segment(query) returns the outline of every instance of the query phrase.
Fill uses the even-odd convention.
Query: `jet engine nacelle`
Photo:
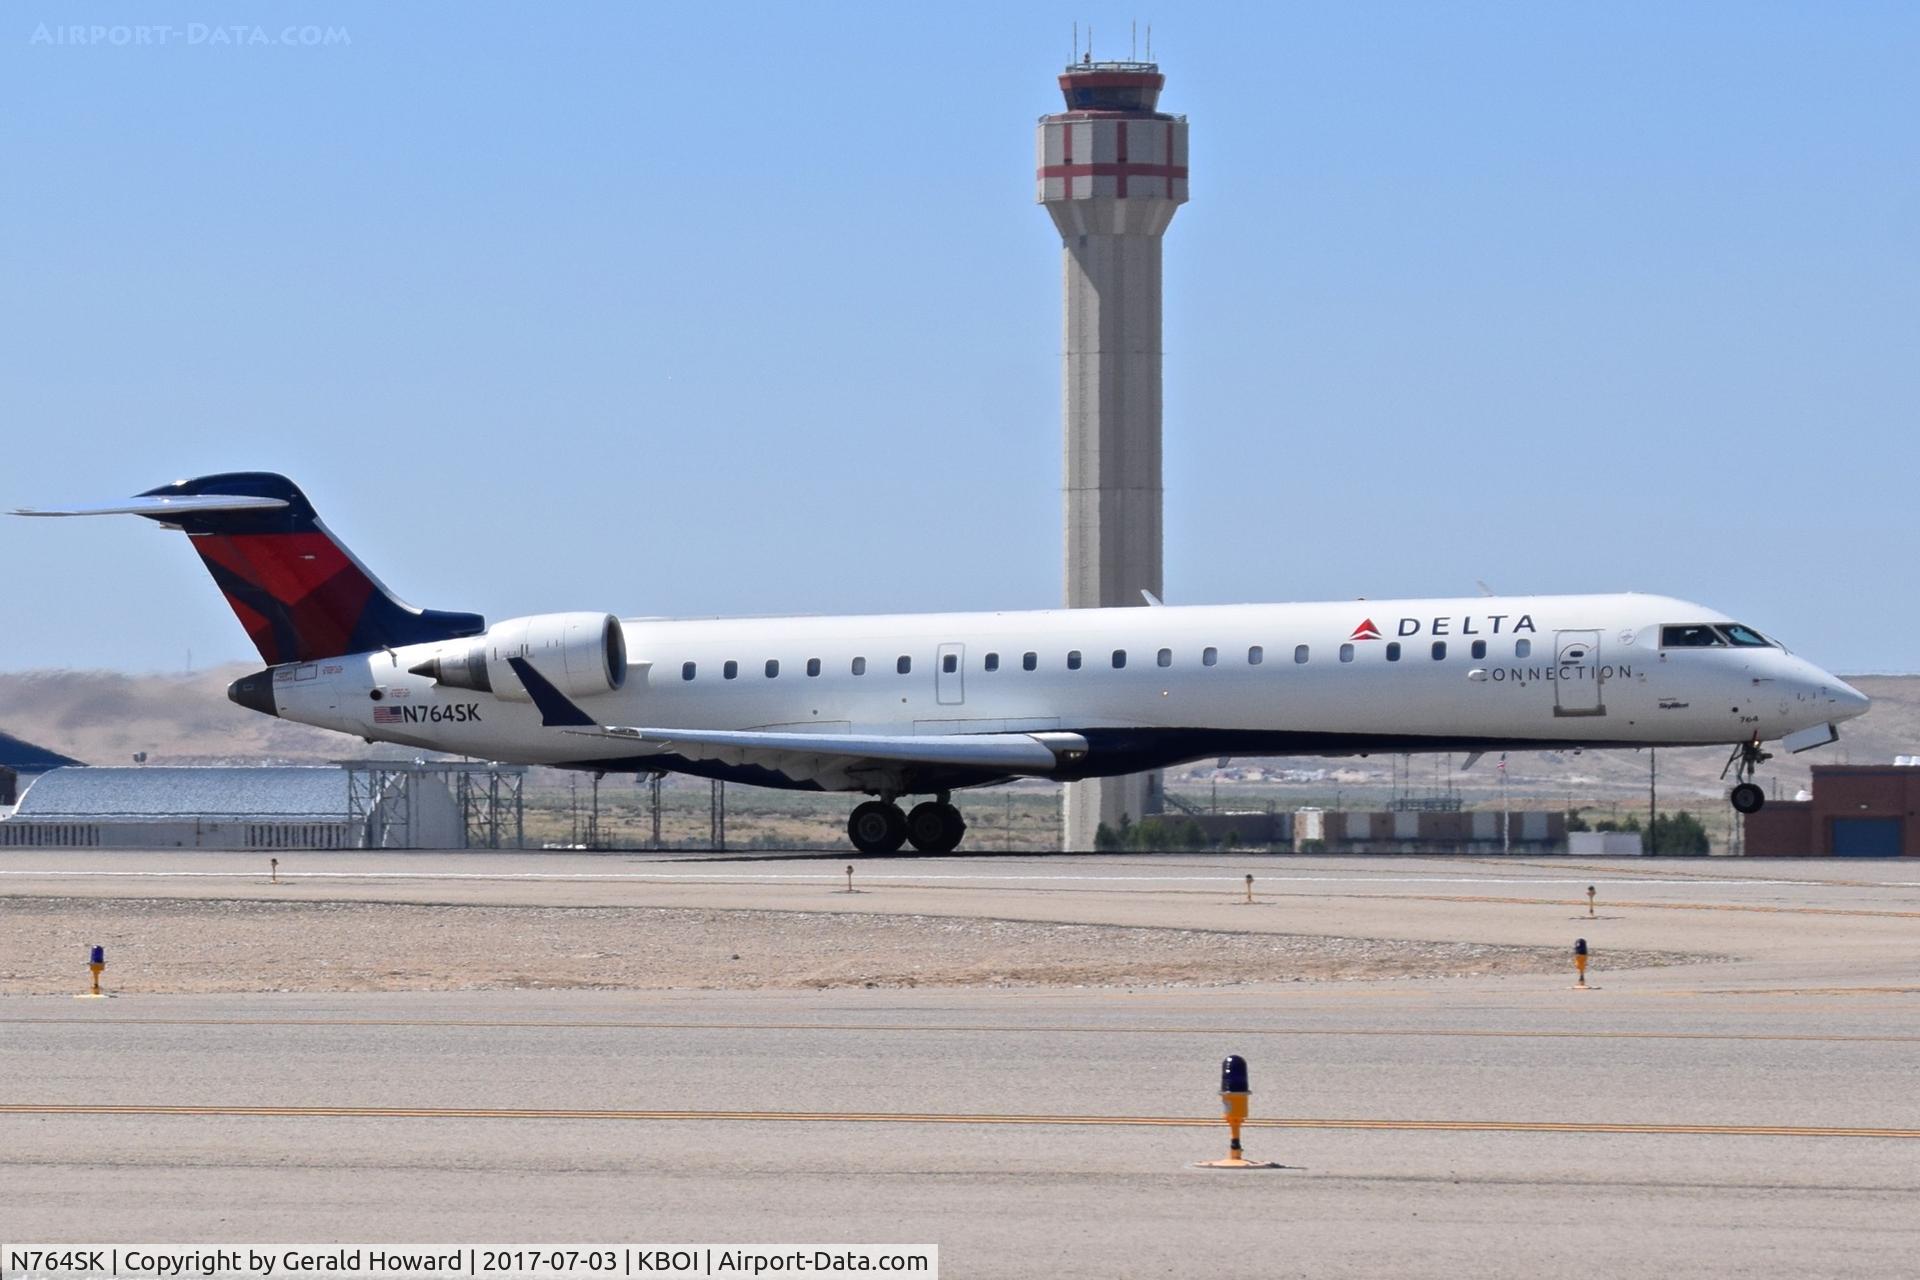
[[[569,697],[587,698],[621,689],[627,677],[628,665],[623,627],[613,614],[583,613],[548,614],[502,621],[477,638],[449,642],[434,656],[409,668],[411,673],[430,677],[443,686],[487,692],[506,701],[527,702],[530,696],[508,664],[508,658],[525,658],[540,674]]]

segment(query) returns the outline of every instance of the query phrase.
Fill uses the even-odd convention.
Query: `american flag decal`
[[[400,708],[385,705],[373,708],[373,720],[375,724],[394,724],[403,722],[404,718]]]

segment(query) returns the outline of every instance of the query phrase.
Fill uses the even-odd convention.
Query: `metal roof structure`
[[[348,813],[348,772],[338,767],[271,766],[267,767],[144,767],[62,767],[43,774],[24,791],[15,815],[18,820],[47,821],[137,819],[229,819],[239,821],[344,821]]]
[[[40,773],[66,766],[80,766],[81,762],[5,733],[0,733],[0,765],[24,774]]]

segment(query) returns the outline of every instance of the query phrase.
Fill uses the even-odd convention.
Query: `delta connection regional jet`
[[[1765,799],[1751,779],[1771,741],[1797,752],[1835,740],[1837,722],[1865,712],[1868,698],[1753,628],[1696,604],[1661,596],[1619,594],[832,617],[632,620],[595,612],[545,614],[502,621],[402,604],[328,531],[300,489],[279,474],[233,473],[176,482],[120,503],[19,515],[135,514],[185,532],[269,666],[230,685],[229,698],[260,713],[408,747],[501,761],[605,772],[678,772],[767,787],[867,793],[847,824],[852,844],[866,853],[953,851],[966,830],[952,792],[1026,776],[1067,781],[1155,769],[1210,757],[1730,745],[1734,808],[1753,813]],[[931,796],[906,812],[899,799]]]

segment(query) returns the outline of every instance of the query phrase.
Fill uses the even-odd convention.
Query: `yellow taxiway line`
[[[760,1111],[433,1107],[172,1105],[146,1104],[13,1104],[0,1104],[0,1115],[264,1118],[495,1119],[702,1122],[722,1121],[868,1124],[1155,1127],[1218,1127],[1221,1122],[1213,1117],[1026,1114]],[[1826,1126],[1318,1118],[1277,1118],[1248,1119],[1248,1127],[1291,1129],[1422,1131],[1920,1139],[1920,1129]]]

